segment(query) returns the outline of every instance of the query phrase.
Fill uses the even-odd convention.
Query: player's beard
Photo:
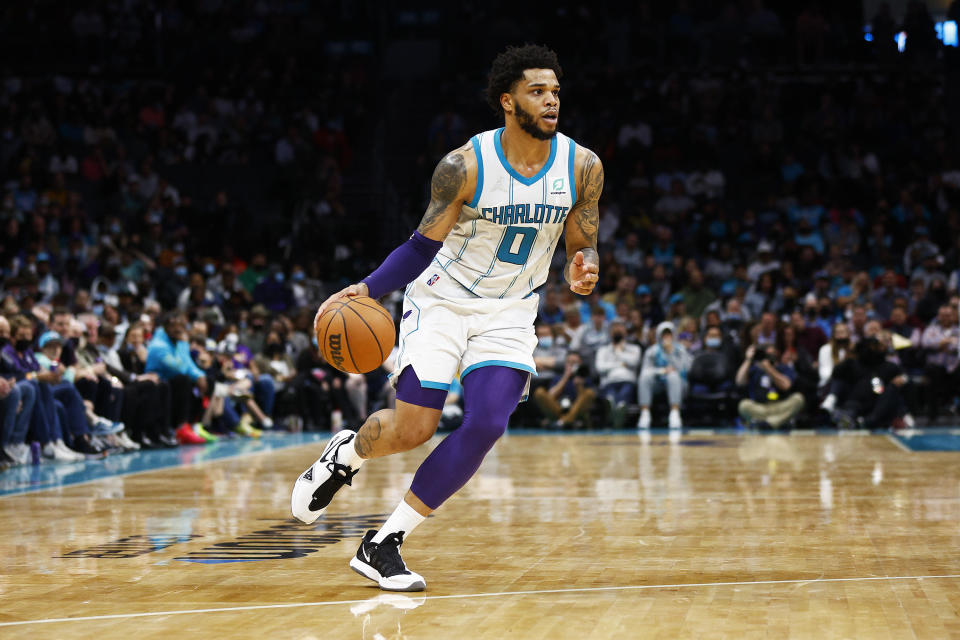
[[[555,137],[556,133],[556,129],[551,132],[544,131],[537,125],[537,119],[531,113],[524,111],[518,103],[515,107],[515,117],[518,124],[523,131],[538,140],[549,140]]]

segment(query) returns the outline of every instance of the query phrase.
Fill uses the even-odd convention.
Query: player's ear
[[[513,113],[514,108],[512,96],[510,93],[503,93],[500,97],[500,103],[502,108],[505,113]]]

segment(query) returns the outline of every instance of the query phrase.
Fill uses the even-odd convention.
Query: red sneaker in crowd
[[[190,424],[184,422],[176,431],[177,441],[181,444],[206,444],[206,440],[194,432]]]

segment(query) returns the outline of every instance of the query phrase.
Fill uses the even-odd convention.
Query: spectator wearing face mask
[[[161,271],[162,275],[158,280],[156,286],[156,297],[164,309],[175,307],[183,290],[189,286],[189,269],[184,257],[179,255],[174,258],[172,267]]]
[[[290,275],[290,288],[293,298],[295,306],[299,308],[313,306],[315,301],[310,286],[308,286],[306,274],[302,266],[298,264],[292,267]]]
[[[855,357],[849,358],[837,365],[834,370],[831,383],[831,391],[837,398],[837,409],[830,414],[839,428],[859,427],[865,429],[889,428],[896,419],[904,414],[904,405],[900,391],[907,382],[907,378],[900,366],[888,360],[887,349],[881,340],[873,336],[862,339],[854,348]]]
[[[253,291],[253,297],[255,302],[263,305],[268,309],[274,312],[283,312],[294,306],[294,299],[292,291],[286,280],[284,272],[279,265],[272,265],[269,274],[258,283]]]
[[[700,394],[713,394],[730,390],[733,386],[732,374],[736,366],[737,356],[735,348],[730,341],[724,341],[722,329],[717,324],[706,328],[702,347],[699,352],[693,359],[689,374],[691,397]]]
[[[648,348],[644,355],[638,383],[641,412],[638,422],[638,429],[648,429],[651,425],[651,416],[650,409],[654,393],[666,392],[670,406],[668,424],[671,429],[680,429],[682,425],[680,408],[685,388],[687,372],[689,368],[690,358],[685,348],[674,340],[674,325],[669,322],[662,322],[656,328],[657,343]]]
[[[561,372],[567,353],[566,345],[556,338],[556,333],[551,326],[544,324],[537,324],[535,330],[538,340],[537,345],[534,350],[533,356],[538,374],[533,384],[547,384],[553,377]]]
[[[600,377],[600,394],[610,403],[614,428],[622,427],[627,405],[636,395],[636,383],[641,355],[641,350],[638,345],[627,342],[627,331],[624,323],[616,320],[610,324],[610,343],[602,346],[597,350],[595,368]]]
[[[33,386],[35,397],[34,409],[31,416],[29,438],[41,444],[43,456],[56,461],[75,461],[85,459],[84,454],[68,447],[64,441],[65,436],[69,437],[68,427],[61,422],[59,407],[53,395],[51,385],[60,383],[66,369],[61,363],[54,367],[42,368],[33,350],[33,324],[27,317],[20,315],[13,318],[10,322],[12,341],[2,349],[2,360],[4,373],[11,374],[19,381],[25,381]],[[64,420],[68,417],[64,414]]]

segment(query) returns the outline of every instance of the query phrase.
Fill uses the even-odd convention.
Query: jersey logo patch
[[[553,180],[550,195],[561,195],[566,193],[565,184],[565,179],[561,177]]]
[[[433,274],[427,282],[428,287],[429,286],[433,286],[439,279],[439,275],[437,274]]]

